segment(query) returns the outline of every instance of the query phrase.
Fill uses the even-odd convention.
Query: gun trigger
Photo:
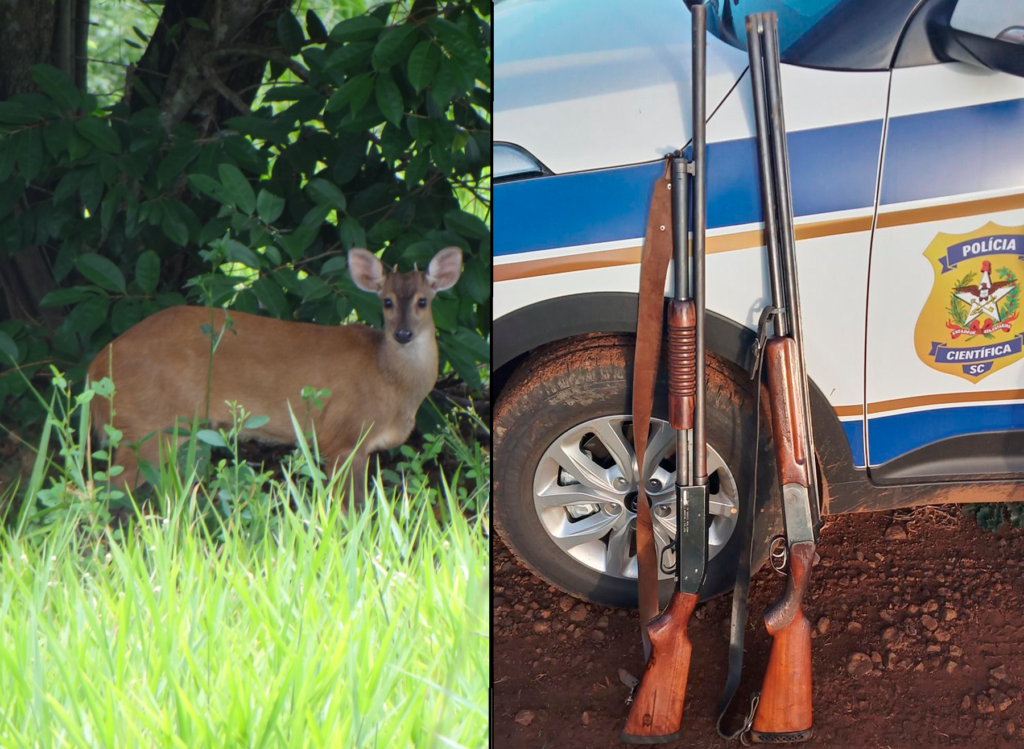
[[[768,322],[776,316],[780,311],[776,306],[768,305],[762,310],[758,324],[757,337],[753,344],[753,348],[754,360],[750,372],[750,379],[755,379],[760,369],[760,365],[767,339],[767,330]]]

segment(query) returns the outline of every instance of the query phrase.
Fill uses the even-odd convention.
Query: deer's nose
[[[407,328],[399,328],[394,333],[394,337],[397,342],[404,344],[410,342],[413,336],[413,332]]]

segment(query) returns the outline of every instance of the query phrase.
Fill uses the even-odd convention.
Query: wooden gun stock
[[[767,630],[773,639],[769,660],[751,733],[752,740],[759,743],[794,743],[810,739],[813,731],[811,642],[811,626],[803,615],[802,600],[808,584],[815,551],[813,542],[792,545],[789,551],[789,572],[787,586],[782,596],[766,613],[764,619]]]
[[[643,676],[634,696],[625,728],[619,737],[624,743],[653,744],[675,741],[680,737],[685,696],[692,646],[687,634],[688,622],[698,602],[698,596],[676,592],[664,612],[650,621],[647,628],[651,644],[651,652]]]
[[[815,551],[813,541],[790,544],[787,585],[781,597],[765,614],[764,621],[773,641],[751,734],[753,741],[761,743],[792,743],[809,740],[813,730],[812,697],[811,628],[803,614],[802,601],[809,582]],[[766,347],[769,392],[772,400],[772,415],[777,467],[785,501],[789,488],[809,487],[809,450],[801,426],[804,422],[804,399],[798,374],[796,343],[792,338],[780,337],[771,340]]]

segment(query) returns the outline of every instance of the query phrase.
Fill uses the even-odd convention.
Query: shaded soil
[[[1005,526],[996,534],[985,532],[954,506],[830,518],[823,530],[820,555],[805,602],[805,613],[816,628],[813,646],[815,737],[805,747],[1024,747],[1024,532]],[[620,681],[619,668],[640,675],[642,656],[636,613],[583,604],[532,576],[497,539],[494,545],[494,746],[509,749],[548,747],[563,749],[626,746],[617,740],[627,715],[627,687]],[[725,679],[731,597],[723,597],[699,606],[689,626],[693,655],[686,699],[682,747],[736,747],[718,737],[714,725],[716,707]],[[759,617],[780,593],[784,579],[764,569],[752,580],[744,678],[735,706],[746,705],[764,673],[770,642]]]

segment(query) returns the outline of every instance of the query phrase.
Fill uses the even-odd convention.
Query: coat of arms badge
[[[935,275],[935,282],[918,319],[915,331],[915,345],[918,355],[925,364],[937,370],[958,376],[974,383],[995,372],[1018,361],[1024,353],[1024,318],[1020,317],[1020,278],[1024,271],[1024,227],[1003,227],[990,222],[976,231],[961,235],[939,233],[922,254],[931,262]]]

